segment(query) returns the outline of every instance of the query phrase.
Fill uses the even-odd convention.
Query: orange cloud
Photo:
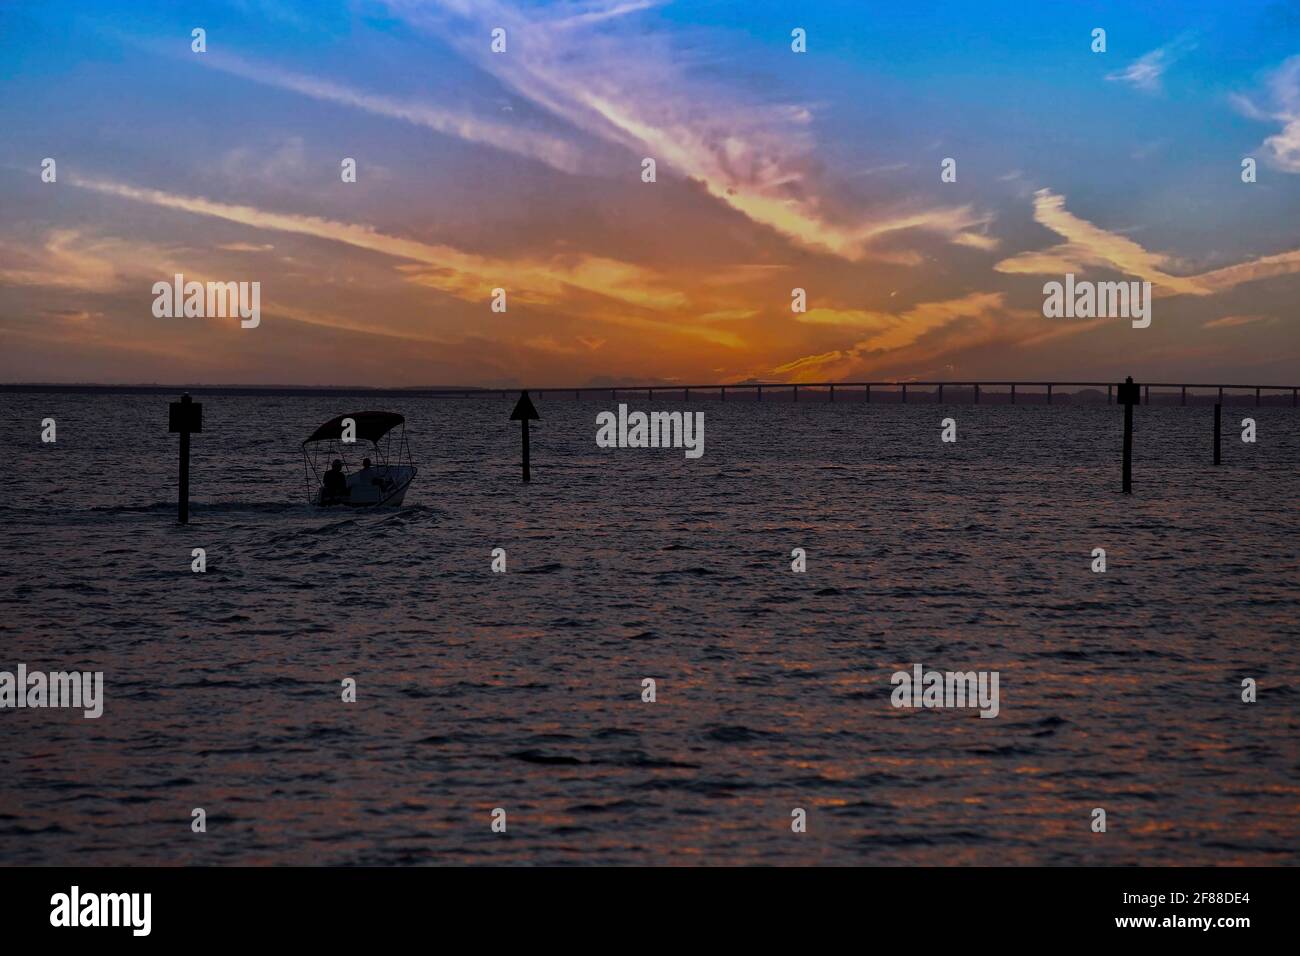
[[[638,266],[598,257],[579,255],[558,257],[548,262],[497,259],[466,253],[446,245],[432,244],[385,234],[371,227],[312,216],[267,211],[246,205],[233,205],[97,179],[75,178],[70,181],[80,187],[116,197],[198,215],[214,217],[260,229],[294,233],[341,243],[433,268],[406,267],[402,270],[414,280],[469,301],[485,302],[498,286],[520,296],[524,301],[551,302],[559,300],[568,286],[648,309],[670,309],[685,303],[680,292],[664,288],[656,275]]]
[[[1202,323],[1202,328],[1208,329],[1223,328],[1229,328],[1262,322],[1269,323],[1276,321],[1274,317],[1263,315],[1231,315]]]
[[[827,308],[816,308],[795,316],[796,321],[804,324],[837,326],[870,331],[870,335],[853,346],[858,351],[896,349],[911,344],[921,337],[958,319],[991,315],[1003,309],[1003,295],[999,293],[973,293],[956,299],[919,304],[901,313]]]
[[[1007,309],[1002,294],[977,292],[953,299],[919,304],[900,313],[826,308],[812,310],[796,319],[807,324],[840,327],[857,331],[867,330],[870,334],[845,348],[804,356],[774,367],[773,372],[791,382],[844,379],[886,364],[925,362],[947,352],[995,341],[1013,341],[1028,334],[1035,326],[1028,323],[1041,321],[1041,315]],[[940,338],[932,334],[940,330],[944,332]],[[1007,324],[1016,323],[1014,332]]]

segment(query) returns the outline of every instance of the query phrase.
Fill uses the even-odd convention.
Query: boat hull
[[[414,466],[400,465],[382,465],[359,471],[346,477],[349,493],[347,498],[326,502],[317,494],[316,505],[323,507],[344,506],[354,508],[395,507],[402,504],[406,492],[414,478],[417,470]]]

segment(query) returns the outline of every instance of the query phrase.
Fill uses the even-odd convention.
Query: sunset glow
[[[961,2],[874,9],[857,3],[745,4],[743,21],[725,4],[420,0],[321,5],[247,0],[191,14],[168,3],[6,4],[0,15],[5,93],[0,122],[0,379],[7,382],[533,386],[771,381],[1016,378],[1110,380],[1130,371],[1151,380],[1291,383],[1300,358],[1293,308],[1300,289],[1300,65],[1295,19],[1276,19],[1269,4],[1181,3],[1178,22],[1119,3],[1062,10],[1048,3],[1012,15]],[[215,318],[155,319],[149,288],[177,273],[202,281],[260,281],[265,318],[255,329]],[[1068,273],[1098,281],[1151,281],[1153,324],[1043,317],[1043,285]],[[1107,26],[1107,52],[1089,50],[1091,28]],[[490,32],[506,29],[507,52],[491,52]],[[794,27],[807,31],[807,53],[791,51]],[[792,289],[806,290],[807,312],[791,311]],[[207,52],[191,51],[193,28],[206,30]],[[1256,160],[1257,181],[1242,182],[1243,159]],[[356,160],[356,182],[340,179],[344,159]],[[941,162],[955,159],[956,181],[941,181]],[[57,180],[42,181],[43,159],[57,161]],[[644,159],[655,160],[655,182],[642,181]],[[509,307],[490,308],[499,287]]]

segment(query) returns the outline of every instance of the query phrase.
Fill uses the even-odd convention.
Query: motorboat
[[[401,505],[405,495],[418,470],[413,462],[405,430],[405,419],[401,414],[384,411],[364,411],[340,415],[321,425],[302,444],[309,501],[316,506],[385,507]],[[358,446],[371,454],[359,457]],[[330,476],[331,472],[341,473],[341,479]]]

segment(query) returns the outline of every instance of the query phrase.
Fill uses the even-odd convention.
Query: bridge
[[[1071,397],[1064,389],[1096,391],[1095,402],[1104,388],[1108,404],[1115,401],[1116,382],[1020,380],[910,380],[777,383],[664,384],[527,388],[533,396],[583,399],[605,397],[612,399],[666,396],[688,402],[695,398],[708,400],[850,402],[1007,403],[1052,403],[1057,396]],[[282,386],[164,385],[22,384],[0,383],[0,393],[29,392],[161,394],[185,390],[195,395],[208,394],[293,397],[298,396],[361,395],[379,398],[437,397],[450,398],[516,397],[521,388],[474,387],[394,388]],[[1224,404],[1225,397],[1258,406],[1271,396],[1273,405],[1300,405],[1300,386],[1229,383],[1183,383],[1143,382],[1143,404],[1188,404],[1189,396],[1194,404]]]
[[[612,400],[643,395],[652,400],[657,395],[678,396],[687,403],[693,395],[727,401],[729,391],[733,397],[762,402],[764,398],[798,402],[802,391],[806,400],[872,402],[874,388],[877,401],[908,403],[910,387],[912,400],[944,404],[946,388],[950,397],[978,405],[985,396],[999,402],[1017,403],[1018,398],[1036,402],[1043,398],[1050,405],[1061,389],[1105,390],[1108,405],[1114,403],[1116,383],[1064,381],[912,381],[763,383],[740,383],[697,385],[594,386],[529,389],[533,395],[562,397],[572,395],[575,400],[582,400],[584,396],[607,396]],[[1196,391],[1211,392],[1215,402],[1223,404],[1225,394],[1253,393],[1255,406],[1261,406],[1265,392],[1284,397],[1289,391],[1291,407],[1300,404],[1300,386],[1212,383],[1153,383],[1143,383],[1143,404],[1152,404],[1152,388],[1160,399],[1177,397],[1177,404],[1186,406],[1190,389],[1195,403]],[[448,389],[430,392],[448,397],[505,396],[514,394],[518,389],[484,389],[460,391]]]

